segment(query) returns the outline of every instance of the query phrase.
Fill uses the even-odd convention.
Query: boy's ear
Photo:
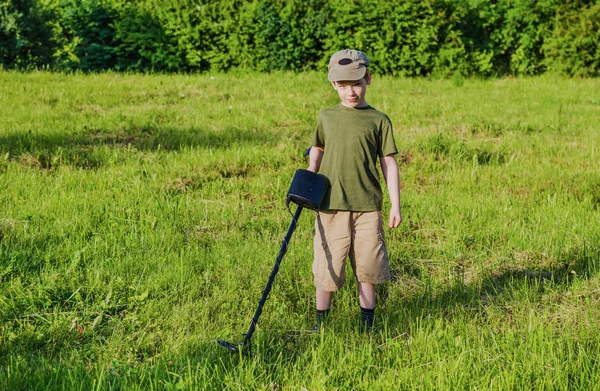
[[[367,71],[365,78],[366,80],[366,84],[369,85],[370,85],[372,80],[372,76],[371,72]]]
[[[337,90],[337,86],[336,81],[331,81],[331,83],[334,89]]]

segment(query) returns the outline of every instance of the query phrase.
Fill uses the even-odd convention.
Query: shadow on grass
[[[466,282],[462,271],[458,269],[454,281],[449,282],[448,287],[441,290],[437,289],[421,288],[423,292],[406,299],[398,299],[385,305],[388,309],[401,308],[397,313],[392,310],[387,310],[391,328],[397,323],[408,323],[417,318],[425,316],[441,317],[449,319],[465,313],[465,309],[470,312],[484,312],[487,307],[496,303],[515,302],[524,294],[531,300],[538,300],[545,293],[550,291],[554,292],[567,290],[575,280],[586,280],[597,274],[600,268],[600,248],[585,247],[578,249],[573,249],[559,257],[551,266],[533,267],[510,266],[488,273],[482,278]],[[400,272],[393,275],[393,284],[402,284],[404,273]],[[409,268],[404,271],[408,274],[415,273],[416,278],[424,278],[421,273]],[[389,300],[389,286],[382,291],[382,300]]]
[[[251,358],[222,354],[216,344],[208,343],[192,343],[184,352],[174,353],[166,353],[144,359],[129,357],[111,360],[102,354],[89,351],[65,351],[55,355],[46,355],[34,350],[18,356],[0,356],[0,366],[8,371],[8,375],[0,379],[0,390],[28,390],[39,389],[41,384],[47,390],[82,389],[157,389],[189,389],[200,384],[203,389],[224,389],[223,385],[232,382],[229,368],[234,368],[238,363],[251,360]]]
[[[224,149],[235,148],[246,145],[261,145],[275,142],[280,138],[286,136],[267,132],[233,127],[221,130],[205,128],[133,127],[116,131],[100,129],[85,129],[84,131],[70,134],[66,133],[44,134],[29,131],[0,136],[0,155],[8,154],[9,158],[25,164],[43,169],[51,169],[54,164],[68,164],[83,168],[97,168],[106,163],[107,156],[97,152],[101,147],[108,147],[113,149],[143,151],[178,151],[187,148]]]

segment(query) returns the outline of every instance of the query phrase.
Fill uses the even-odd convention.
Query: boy
[[[320,112],[311,145],[308,170],[322,173],[331,181],[331,190],[326,195],[315,222],[314,255],[313,272],[316,291],[316,324],[313,330],[318,330],[329,311],[334,292],[343,287],[346,257],[350,258],[351,264],[358,283],[359,300],[362,324],[366,331],[371,331],[374,319],[375,299],[375,284],[390,281],[390,271],[383,233],[382,212],[382,194],[377,167],[378,158],[386,182],[391,203],[388,226],[394,228],[398,227],[402,220],[399,184],[399,172],[395,157],[398,152],[394,141],[391,121],[385,114],[368,105],[365,99],[367,87],[371,82],[372,76],[368,69],[369,61],[365,54],[359,51],[346,49],[332,54],[328,69],[328,79],[338,94],[341,101],[338,105]]]

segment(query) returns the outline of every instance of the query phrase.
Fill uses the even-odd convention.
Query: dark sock
[[[372,329],[374,321],[374,309],[366,309],[362,307],[360,307],[361,311],[361,319],[362,323],[366,330],[366,331],[370,331]]]

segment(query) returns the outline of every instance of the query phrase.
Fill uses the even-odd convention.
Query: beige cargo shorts
[[[328,291],[336,291],[344,285],[345,281],[346,258],[350,259],[351,265],[358,282],[376,284],[390,281],[390,270],[387,252],[385,245],[381,211],[365,212],[341,211],[322,211],[317,214],[315,222],[314,253],[313,271],[315,287]]]

